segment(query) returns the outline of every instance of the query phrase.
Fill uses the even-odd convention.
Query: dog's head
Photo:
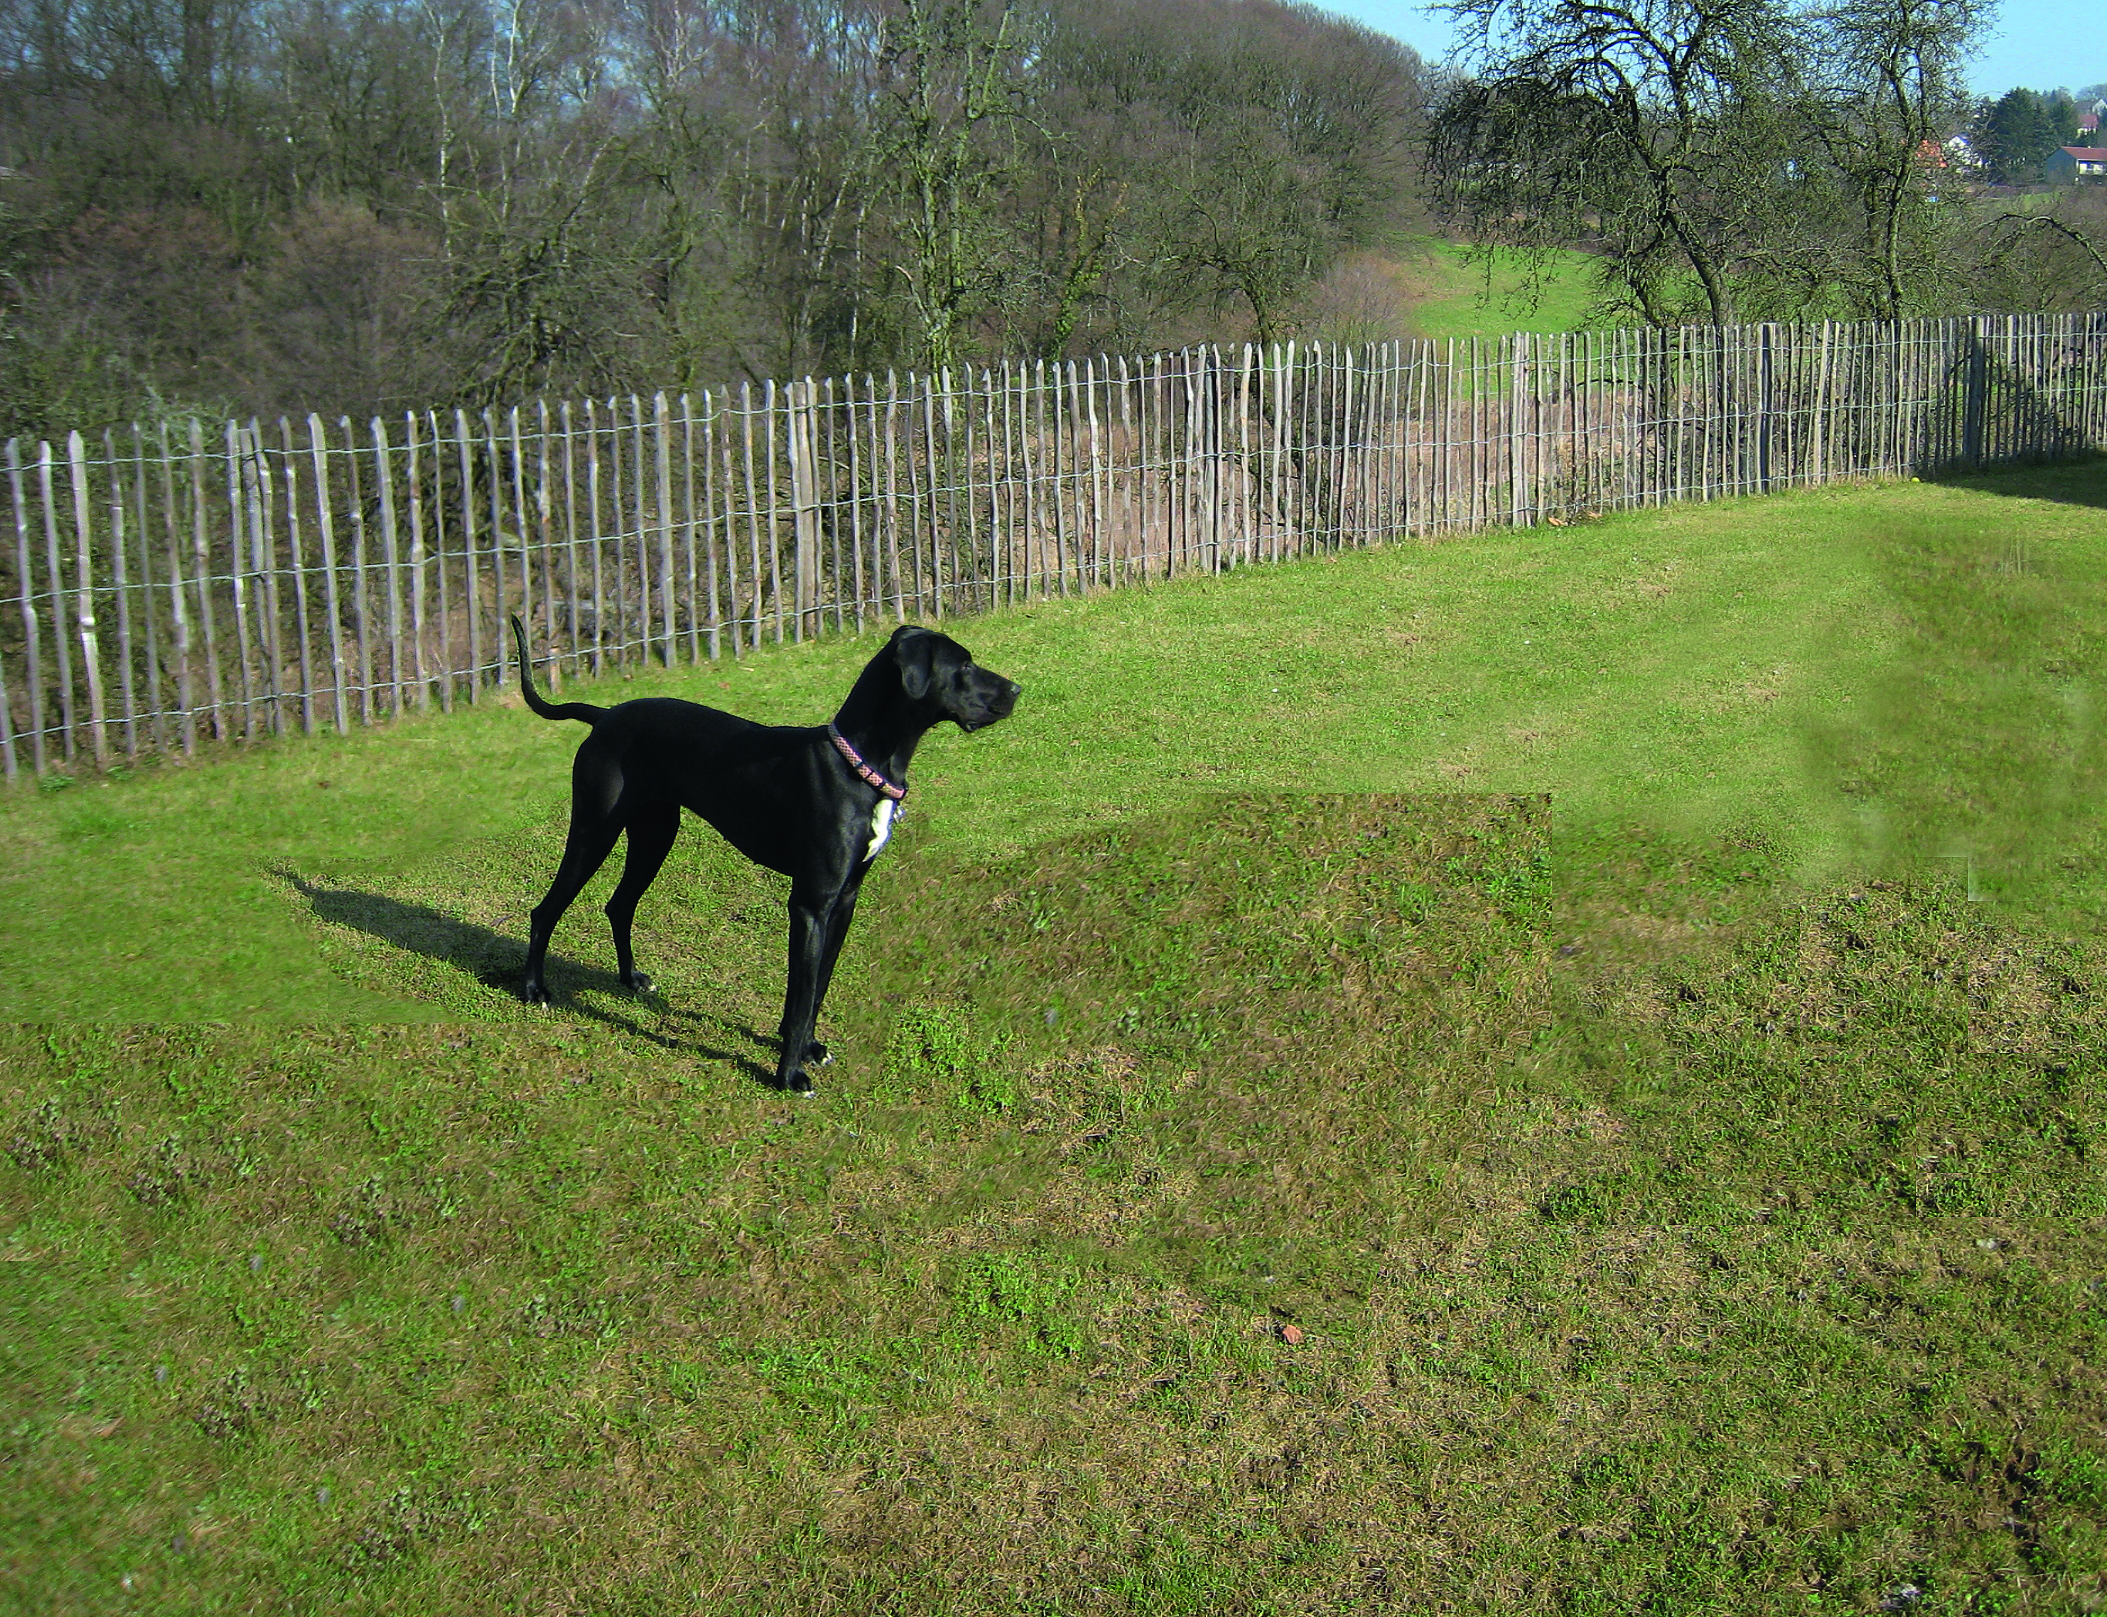
[[[932,723],[948,719],[970,733],[1010,715],[1022,690],[1017,684],[976,664],[966,648],[942,633],[917,626],[904,626],[895,631],[887,649],[897,668],[901,690],[911,702],[932,704],[938,711]]]

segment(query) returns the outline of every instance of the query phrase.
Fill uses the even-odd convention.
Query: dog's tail
[[[517,615],[512,615],[511,622],[519,654],[522,692],[528,707],[540,717],[550,720],[576,720],[594,725],[606,712],[606,708],[584,703],[551,704],[536,691],[532,675],[532,660],[523,623]]]

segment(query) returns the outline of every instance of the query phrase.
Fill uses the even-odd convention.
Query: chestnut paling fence
[[[451,706],[512,677],[507,614],[526,617],[552,683],[629,664],[736,656],[757,645],[1353,546],[1656,503],[2056,456],[2102,447],[2107,430],[2107,314],[1577,333],[1350,347],[1310,343],[765,385],[365,421],[164,422],[3,448],[14,534],[0,557],[0,761],[9,777],[234,739],[373,722],[412,707]]]

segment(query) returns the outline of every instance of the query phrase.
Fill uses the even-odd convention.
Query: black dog
[[[532,1005],[549,1003],[543,966],[554,926],[626,829],[629,838],[624,874],[607,905],[622,986],[643,993],[651,984],[633,968],[631,929],[635,908],[673,846],[683,805],[703,818],[751,861],[791,878],[788,974],[776,1084],[787,1091],[810,1092],[806,1068],[829,1059],[824,1046],[813,1042],[815,1024],[865,876],[886,841],[915,748],[927,730],[948,719],[970,733],[1010,714],[1021,687],[975,664],[966,649],[940,632],[903,626],[865,667],[830,726],[770,727],[676,698],[647,698],[605,708],[582,703],[550,704],[534,688],[524,626],[514,617],[525,701],[541,718],[580,720],[594,727],[574,759],[571,820],[560,868],[532,920],[523,994]]]

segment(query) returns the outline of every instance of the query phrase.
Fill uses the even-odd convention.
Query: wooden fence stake
[[[427,671],[427,581],[426,504],[423,486],[423,457],[415,412],[405,412],[405,489],[410,535],[409,562],[411,670],[420,710],[429,711],[431,704],[431,686]]]
[[[656,502],[655,525],[658,537],[658,571],[660,583],[661,655],[665,667],[671,668],[675,663],[676,610],[674,594],[673,524],[671,482],[669,405],[664,391],[654,395],[653,433],[655,442]]]
[[[118,685],[124,725],[124,751],[127,757],[136,757],[139,751],[129,569],[130,530],[124,499],[124,478],[116,453],[114,431],[106,428],[103,435],[104,463],[107,477],[112,586],[117,618],[118,648]]]
[[[225,481],[228,516],[228,574],[239,664],[243,738],[254,741],[258,732],[257,717],[258,687],[261,682],[257,637],[251,622],[249,597],[250,555],[244,474],[243,433],[236,423],[229,421],[225,428]]]
[[[349,417],[340,417],[339,426],[344,444],[343,456],[348,481],[352,595],[360,722],[370,726],[375,716],[375,664],[368,578],[367,525],[355,434]]]
[[[536,466],[534,505],[535,521],[535,544],[538,560],[535,570],[542,586],[542,619],[551,648],[546,676],[551,690],[561,690],[564,662],[557,639],[557,616],[554,586],[556,567],[553,557],[553,496],[549,466],[550,420],[546,397],[537,397]],[[515,434],[517,440],[517,416],[515,412]]]
[[[703,396],[704,414],[702,446],[703,485],[704,561],[706,580],[708,658],[714,663],[721,655],[721,627],[723,607],[719,592],[718,504],[716,498],[716,457],[714,451],[718,415],[715,392],[706,389]]]
[[[431,446],[431,495],[428,507],[432,534],[431,562],[432,588],[435,605],[435,645],[439,704],[443,712],[452,712],[456,658],[454,654],[452,588],[447,563],[447,517],[445,437],[438,410],[427,410],[424,417],[425,434]]]
[[[792,549],[792,639],[799,644],[805,639],[807,616],[812,598],[807,583],[815,562],[813,493],[808,436],[809,412],[805,396],[810,384],[809,378],[802,382],[795,380],[786,383],[783,394],[784,436],[790,488]]]
[[[77,621],[89,711],[89,739],[97,767],[108,768],[109,758],[97,622],[93,603],[94,577],[91,552],[91,526],[89,504],[89,481],[82,435],[74,430],[68,437],[78,555],[76,578]]]
[[[299,696],[302,734],[313,734],[315,678],[312,662],[312,640],[308,578],[303,548],[298,495],[298,462],[295,455],[289,418],[279,417],[289,569],[293,587],[300,687]]]
[[[493,655],[492,684],[501,691],[507,686],[512,654],[507,619],[512,607],[505,574],[506,528],[505,493],[506,484],[504,447],[494,408],[486,407],[481,414],[484,455],[488,481],[489,558],[492,599],[490,626]],[[528,602],[522,599],[519,609],[524,616],[528,608]]]
[[[733,410],[729,387],[724,390],[721,429],[717,435],[721,478],[725,576],[724,618],[734,659],[742,654],[742,621],[738,606],[738,545],[736,493],[736,469],[733,448],[732,417],[738,413]]]
[[[259,625],[258,642],[267,722],[272,735],[284,734],[286,699],[279,588],[272,507],[274,491],[259,426],[253,419],[243,438],[243,490],[247,502],[252,570],[257,579],[256,601]]]
[[[749,550],[749,584],[752,612],[747,637],[749,647],[758,648],[761,642],[763,601],[763,571],[761,562],[759,497],[754,454],[754,412],[750,384],[742,382],[740,411],[743,461],[743,489]],[[771,557],[773,544],[771,527]]]
[[[376,415],[369,420],[380,523],[387,606],[388,713],[398,716],[404,708],[405,684],[403,663],[404,623],[401,554],[397,517],[392,449],[384,420]]]
[[[339,735],[348,733],[348,677],[332,504],[333,498],[328,460],[329,446],[325,427],[318,415],[312,413],[307,417],[311,458],[314,469],[316,511],[323,572],[324,610],[329,626],[334,722]]]
[[[684,613],[688,626],[687,660],[692,665],[701,662],[701,617],[699,593],[695,471],[696,461],[694,412],[691,395],[683,393],[681,397],[683,487],[682,520],[685,572]]]
[[[178,740],[186,757],[195,753],[196,730],[191,663],[192,650],[186,589],[181,560],[180,519],[174,472],[175,458],[166,420],[161,421],[157,430],[160,458],[164,534],[169,568],[169,594]]]
[[[840,450],[842,412],[836,401],[834,379],[829,377],[824,384],[825,403],[826,441],[823,463],[826,469],[826,492],[823,497],[825,514],[824,526],[828,547],[835,630],[840,633],[846,626],[846,603],[843,592],[846,575],[843,555],[842,492],[843,465]],[[852,510],[855,502],[853,486],[848,501]],[[853,421],[848,430],[853,438]]]
[[[58,529],[58,503],[54,485],[54,451],[48,441],[40,444],[38,477],[46,544],[46,559],[57,677],[56,693],[63,754],[68,762],[77,755],[81,738],[80,708],[72,673],[71,637],[64,624],[67,596]]]
[[[47,722],[42,676],[42,644],[41,627],[32,577],[28,506],[23,483],[18,440],[10,437],[4,447],[16,527],[16,554],[20,612],[24,634],[25,675],[33,771],[41,776],[47,766]]]

